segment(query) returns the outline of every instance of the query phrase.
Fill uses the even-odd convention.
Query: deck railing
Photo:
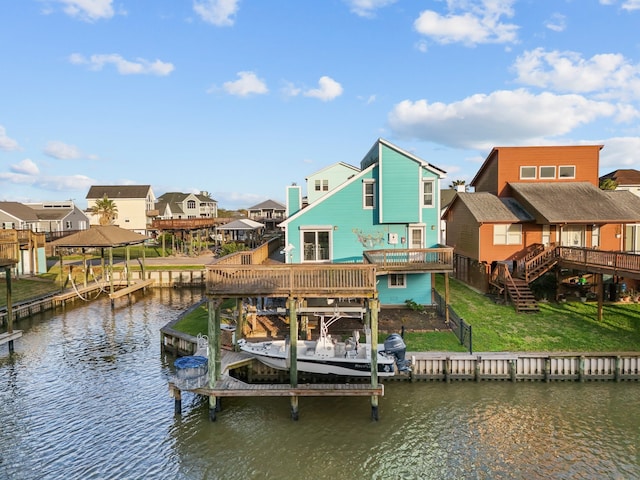
[[[19,245],[17,231],[15,230],[0,230],[0,266],[10,265],[16,263],[19,258]]]
[[[623,274],[640,275],[640,255],[625,252],[607,251],[585,248],[559,246],[557,249],[557,255],[561,261],[581,265],[585,267],[597,268],[603,271],[609,271]]]
[[[371,250],[363,251],[364,263],[375,264],[379,273],[398,271],[453,271],[453,248],[449,247],[441,248],[413,249],[391,249]]]
[[[260,296],[285,297],[298,295],[311,298],[338,297],[372,298],[376,291],[375,265],[355,265],[323,264],[319,265],[297,264],[249,265],[219,263],[207,266],[207,294],[219,296]]]
[[[220,226],[222,224],[230,222],[233,219],[218,217],[213,217],[209,218],[181,219],[155,219],[152,221],[151,228],[162,230],[190,230]]]

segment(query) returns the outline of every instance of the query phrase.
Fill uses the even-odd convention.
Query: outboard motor
[[[406,349],[406,345],[401,335],[396,333],[393,333],[386,338],[384,342],[384,349],[385,353],[393,355],[396,360],[396,364],[400,372],[406,372],[410,370],[409,365],[410,362],[405,359]]]

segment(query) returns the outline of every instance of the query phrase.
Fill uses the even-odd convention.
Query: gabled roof
[[[446,213],[458,202],[466,206],[467,208],[478,223],[516,223],[529,222],[534,219],[517,201],[512,198],[500,198],[488,192],[477,192],[473,193],[459,192],[447,209]]]
[[[440,191],[440,196],[441,208],[443,209],[445,208],[452,202],[456,195],[456,193],[458,193],[456,189],[443,189],[441,190]]]
[[[106,185],[102,186],[91,186],[87,195],[86,196],[87,199],[98,199],[102,198],[106,195],[110,200],[121,199],[129,199],[138,198],[145,199],[147,196],[151,187],[150,185]]]
[[[53,246],[64,247],[91,247],[95,248],[124,246],[126,245],[139,244],[145,241],[147,237],[131,231],[112,225],[105,226],[91,226],[91,228],[87,229],[52,242]]]
[[[217,228],[220,230],[253,230],[264,227],[264,224],[255,221],[250,219],[239,219],[226,224],[222,225]]]
[[[284,210],[286,209],[285,205],[273,200],[267,200],[249,208],[247,210]]]
[[[45,209],[34,209],[39,220],[46,221],[62,220],[73,212],[73,209],[55,208],[49,208]]]
[[[27,222],[36,222],[38,219],[36,212],[30,207],[18,202],[0,202],[0,210],[11,216],[12,216],[19,220]]]
[[[370,149],[361,162],[361,169],[363,170],[376,163],[380,160],[378,157],[379,145],[384,145],[387,147],[396,151],[402,155],[418,163],[423,167],[431,171],[440,177],[444,177],[447,173],[445,171],[421,159],[415,155],[399,147],[384,139],[379,138]]]
[[[565,183],[509,183],[515,197],[536,219],[537,223],[548,223],[552,224],[567,223],[627,223],[640,221],[640,198],[629,192],[623,191],[619,192],[603,191],[588,182],[569,182]],[[614,193],[627,195],[610,195]]]
[[[633,169],[619,169],[600,177],[600,181],[607,179],[610,179],[614,181],[619,185],[640,185],[640,171]]]
[[[360,168],[354,166],[346,163],[344,162],[336,162],[310,174],[309,176],[305,177],[305,180],[312,176],[315,176],[329,169],[331,169],[338,165],[343,167],[347,169],[350,169],[354,171],[354,173],[358,173],[360,170]]]

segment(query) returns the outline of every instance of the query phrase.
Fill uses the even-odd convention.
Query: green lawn
[[[12,303],[16,304],[48,295],[52,293],[56,293],[60,291],[60,285],[49,279],[21,279],[11,278]],[[3,275],[0,279],[0,308],[6,307],[7,303],[6,280]]]
[[[605,304],[602,322],[597,320],[597,304],[594,302],[540,303],[540,313],[517,314],[511,305],[497,305],[490,299],[473,291],[460,282],[450,280],[450,297],[452,306],[456,313],[473,326],[473,351],[585,351],[594,352],[617,351],[640,351],[640,304]],[[444,292],[444,281],[439,275],[435,286],[439,292]]]

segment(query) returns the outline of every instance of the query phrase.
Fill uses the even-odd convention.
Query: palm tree
[[[599,188],[603,190],[616,190],[616,189],[618,185],[616,181],[610,178],[607,178],[600,181]]]
[[[99,223],[103,226],[112,224],[114,220],[118,217],[118,210],[116,205],[114,201],[109,199],[105,193],[102,199],[96,200],[94,205],[89,210],[91,214],[99,216]]]
[[[467,191],[468,187],[466,186],[466,182],[465,180],[457,179],[459,180],[454,180],[449,186],[449,188],[456,190],[458,186],[465,186],[464,191]]]

